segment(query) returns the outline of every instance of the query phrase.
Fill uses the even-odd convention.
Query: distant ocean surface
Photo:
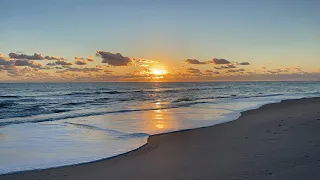
[[[265,104],[277,102],[287,99],[297,99],[305,97],[320,97],[320,82],[216,82],[214,83],[19,83],[15,84],[7,83],[0,84],[0,174],[17,171],[47,168],[93,161],[118,155],[138,148],[145,144],[150,135],[208,126],[217,124],[237,119],[242,111],[257,108]]]

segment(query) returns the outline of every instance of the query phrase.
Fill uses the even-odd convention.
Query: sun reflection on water
[[[161,129],[165,128],[164,121],[163,113],[162,111],[164,110],[155,110],[154,113],[155,111],[153,119],[156,123],[155,122],[155,126],[160,129]]]

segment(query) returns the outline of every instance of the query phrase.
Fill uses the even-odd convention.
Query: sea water
[[[181,83],[154,83],[9,83],[0,83],[0,174],[12,172],[47,168],[89,162],[115,156],[138,148],[144,145],[150,135],[158,134],[213,125],[237,119],[243,111],[257,108],[265,104],[277,102],[287,99],[297,99],[305,97],[320,97],[320,82],[243,82]]]

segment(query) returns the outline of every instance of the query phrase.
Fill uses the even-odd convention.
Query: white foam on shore
[[[275,103],[290,99],[300,99],[306,97],[317,97],[317,94],[306,94],[302,95],[287,95],[272,97],[267,97],[251,98],[228,101],[223,100],[210,104],[195,104],[195,106],[170,109],[145,111],[146,112],[131,112],[119,114],[111,114],[65,119],[53,122],[33,123],[18,124],[1,127],[0,138],[2,142],[0,145],[0,174],[4,174],[13,172],[40,169],[85,163],[112,157],[137,149],[147,143],[148,135],[152,135],[172,132],[210,126],[227,122],[234,120],[240,117],[241,113],[248,110],[256,109],[266,104]]]

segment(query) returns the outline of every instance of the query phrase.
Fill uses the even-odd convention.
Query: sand
[[[56,179],[85,180],[116,179],[127,180],[159,180],[194,180],[215,179],[219,180],[264,179],[294,180],[311,179],[320,179],[320,98],[310,98],[298,100],[289,100],[279,103],[266,105],[258,109],[244,112],[238,120],[210,127],[160,135],[150,137],[147,145],[135,151],[116,157],[91,163],[34,171],[15,173],[0,176],[1,180],[17,179],[31,180],[35,179],[50,180]]]

